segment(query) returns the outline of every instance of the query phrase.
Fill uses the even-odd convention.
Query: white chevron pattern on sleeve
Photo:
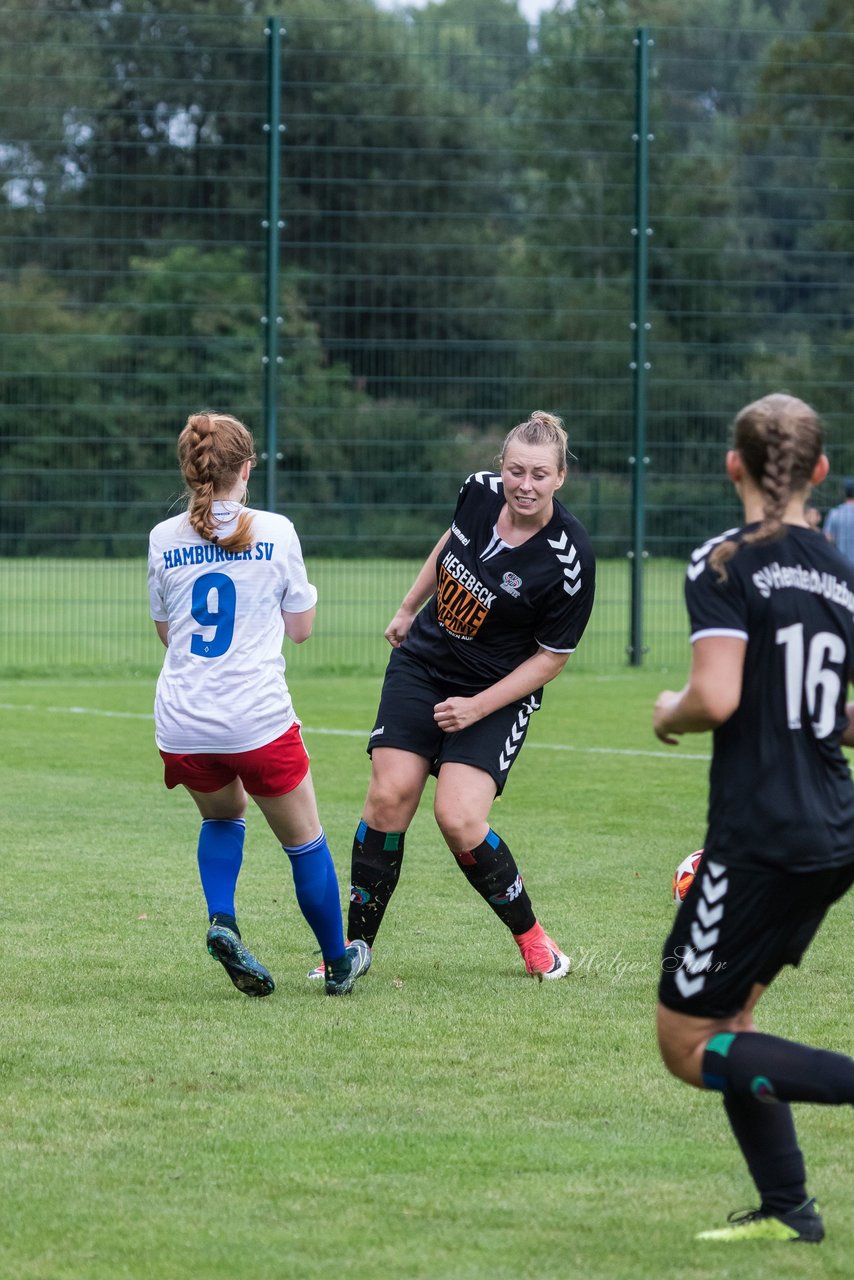
[[[548,544],[555,550],[557,559],[564,567],[563,571],[564,577],[563,590],[573,597],[581,587],[581,566],[575,545],[570,543],[565,529],[558,539],[547,539]]]
[[[695,581],[706,567],[706,558],[711,550],[720,543],[728,539],[738,532],[737,528],[732,528],[717,536],[710,539],[700,547],[693,551],[691,555],[691,563],[687,570],[688,580]]]
[[[488,484],[493,493],[498,494],[501,483],[500,476],[484,470],[472,474],[469,478],[483,486]]]

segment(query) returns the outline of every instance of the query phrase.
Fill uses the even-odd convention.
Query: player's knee
[[[403,829],[400,819],[400,809],[392,797],[386,798],[379,797],[373,803],[365,806],[364,816],[368,826],[378,831],[398,831]]]
[[[455,853],[475,848],[483,842],[487,830],[482,821],[460,812],[452,806],[437,802],[434,806],[434,816],[440,831],[449,849]]]
[[[372,783],[368,795],[364,811],[364,817],[370,827],[383,831],[404,831],[408,825],[411,800],[407,792],[391,780],[381,783]]]

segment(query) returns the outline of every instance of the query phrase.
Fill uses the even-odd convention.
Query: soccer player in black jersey
[[[701,1233],[699,1239],[732,1241],[758,1239],[819,1242],[824,1234],[822,1220],[806,1189],[804,1162],[797,1141],[789,1103],[854,1104],[854,1062],[850,1057],[757,1032],[753,1011],[762,992],[786,964],[797,966],[830,907],[854,883],[854,785],[841,745],[854,745],[854,703],[845,702],[854,667],[854,568],[804,517],[805,498],[828,474],[821,423],[808,404],[778,393],[749,405],[739,413],[725,467],[744,505],[745,525],[711,540],[692,554],[685,587],[693,650],[689,680],[682,692],[662,691],[654,709],[654,730],[661,741],[673,745],[681,734],[714,730],[707,832],[702,862],[664,948],[658,1010],[658,1040],[666,1068],[692,1086],[720,1091],[731,1127],[761,1197],[760,1208],[731,1215],[727,1227]]]
[[[375,725],[368,742],[372,765],[368,795],[353,845],[348,936],[372,946],[400,872],[405,836],[431,772],[437,776],[433,814],[463,874],[515,937],[528,972],[541,980],[563,978],[571,962],[538,923],[513,854],[489,824],[489,813],[524,742],[530,717],[540,707],[543,686],[560,673],[587,625],[594,597],[594,558],[584,527],[555,497],[566,476],[566,433],[559,418],[537,411],[507,434],[500,457],[500,473],[480,472],[469,477],[461,488],[451,527],[439,539],[384,634],[392,646]]]

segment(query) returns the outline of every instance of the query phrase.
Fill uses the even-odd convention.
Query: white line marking
[[[626,748],[584,747],[576,745],[528,742],[529,748],[536,750],[571,752],[582,754],[593,754],[656,758],[672,760],[685,760],[709,762],[710,758],[708,754]],[[0,703],[0,711],[45,712],[61,714],[89,715],[94,717],[153,721],[153,715],[149,713],[138,713],[72,706],[40,706],[33,704]],[[307,734],[352,737],[367,740],[368,731],[361,729],[349,730],[345,729],[313,727],[303,724],[302,728]]]
[[[60,707],[56,706],[41,706],[33,704],[0,703],[0,710],[9,711],[40,712],[49,712],[59,714],[76,714],[110,718],[149,720],[153,719],[152,714],[124,712],[73,706]]]
[[[530,747],[537,749],[560,751],[567,751],[591,754],[622,755],[626,756],[659,758],[671,760],[688,760],[710,762],[711,757],[707,754],[680,752],[672,749],[667,751],[635,749],[627,748],[583,747],[574,745],[560,744],[551,744],[531,742]]]

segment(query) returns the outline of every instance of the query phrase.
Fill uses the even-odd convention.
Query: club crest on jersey
[[[501,582],[501,588],[512,596],[518,598],[520,593],[519,590],[522,584],[522,579],[512,572],[508,571],[503,576]]]

